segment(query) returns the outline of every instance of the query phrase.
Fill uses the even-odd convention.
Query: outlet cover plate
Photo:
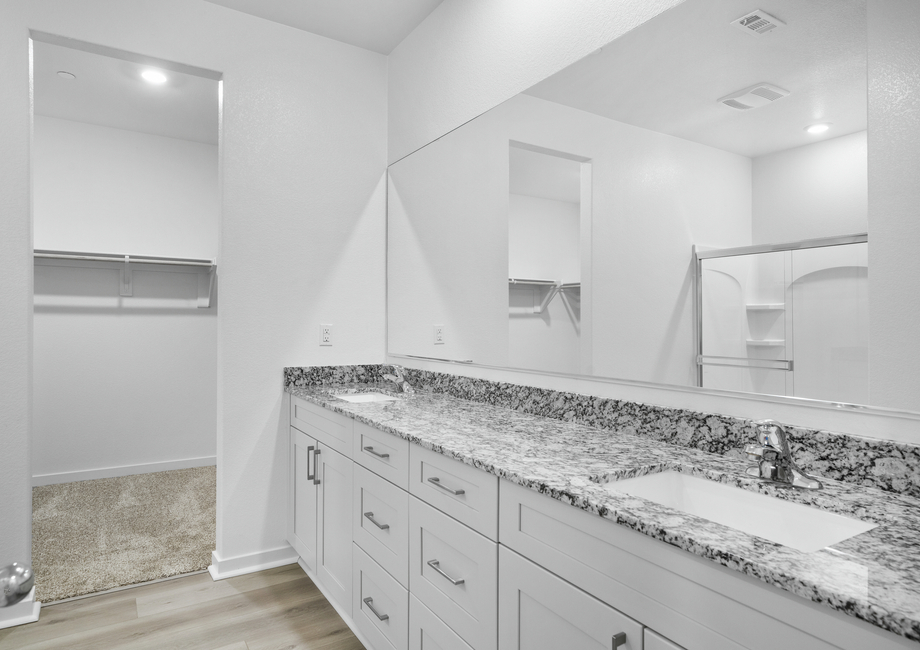
[[[332,324],[321,324],[320,329],[320,346],[332,346]]]
[[[443,345],[445,342],[444,325],[440,324],[435,324],[433,327],[434,345]]]

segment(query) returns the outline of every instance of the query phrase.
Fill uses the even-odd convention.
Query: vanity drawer
[[[470,645],[478,650],[489,650],[497,647],[497,577],[498,545],[413,496],[410,501],[409,584],[411,592],[454,631]]]
[[[498,540],[498,477],[471,466],[416,445],[410,445],[410,463],[409,492],[493,540]]]
[[[354,420],[325,408],[292,396],[291,405],[291,425],[310,436],[324,443],[349,458],[352,456]]]
[[[409,444],[407,440],[356,421],[354,425],[354,448],[353,457],[355,461],[398,486],[404,490],[408,490]]]
[[[657,634],[650,629],[646,628],[644,631],[644,650],[687,650]],[[411,607],[410,609],[410,622],[411,620]]]
[[[354,624],[371,643],[374,650],[404,650],[408,644],[408,627],[409,615],[408,592],[357,545],[353,545],[353,568],[354,582],[353,591],[354,597],[352,609]]]
[[[472,650],[470,646],[465,642],[439,618],[420,602],[414,595],[410,594],[409,617],[409,650]]]
[[[404,587],[408,588],[409,494],[359,465],[354,466],[354,499],[355,517],[353,521],[354,541],[397,580]]]

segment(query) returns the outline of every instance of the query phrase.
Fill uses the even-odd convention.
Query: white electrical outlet
[[[434,327],[434,345],[445,344],[444,325],[439,325],[437,323]]]
[[[320,333],[320,346],[332,346],[332,324],[321,324]]]

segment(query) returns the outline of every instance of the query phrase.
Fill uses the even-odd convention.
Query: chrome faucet
[[[758,444],[746,445],[744,451],[750,459],[759,461],[757,465],[750,467],[746,470],[746,474],[780,485],[805,489],[822,489],[822,484],[819,480],[804,473],[794,462],[788,443],[786,430],[782,425],[772,420],[755,421]]]
[[[388,373],[383,375],[384,379],[394,382],[401,393],[414,394],[414,390],[405,377],[405,369],[401,366],[393,364],[391,367],[393,371],[393,375]]]

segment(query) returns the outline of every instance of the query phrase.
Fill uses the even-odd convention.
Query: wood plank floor
[[[147,650],[364,650],[362,646],[322,594],[297,564],[286,566],[215,582],[205,573],[43,607],[36,623],[0,630],[0,650],[60,650],[113,650],[125,648]]]

